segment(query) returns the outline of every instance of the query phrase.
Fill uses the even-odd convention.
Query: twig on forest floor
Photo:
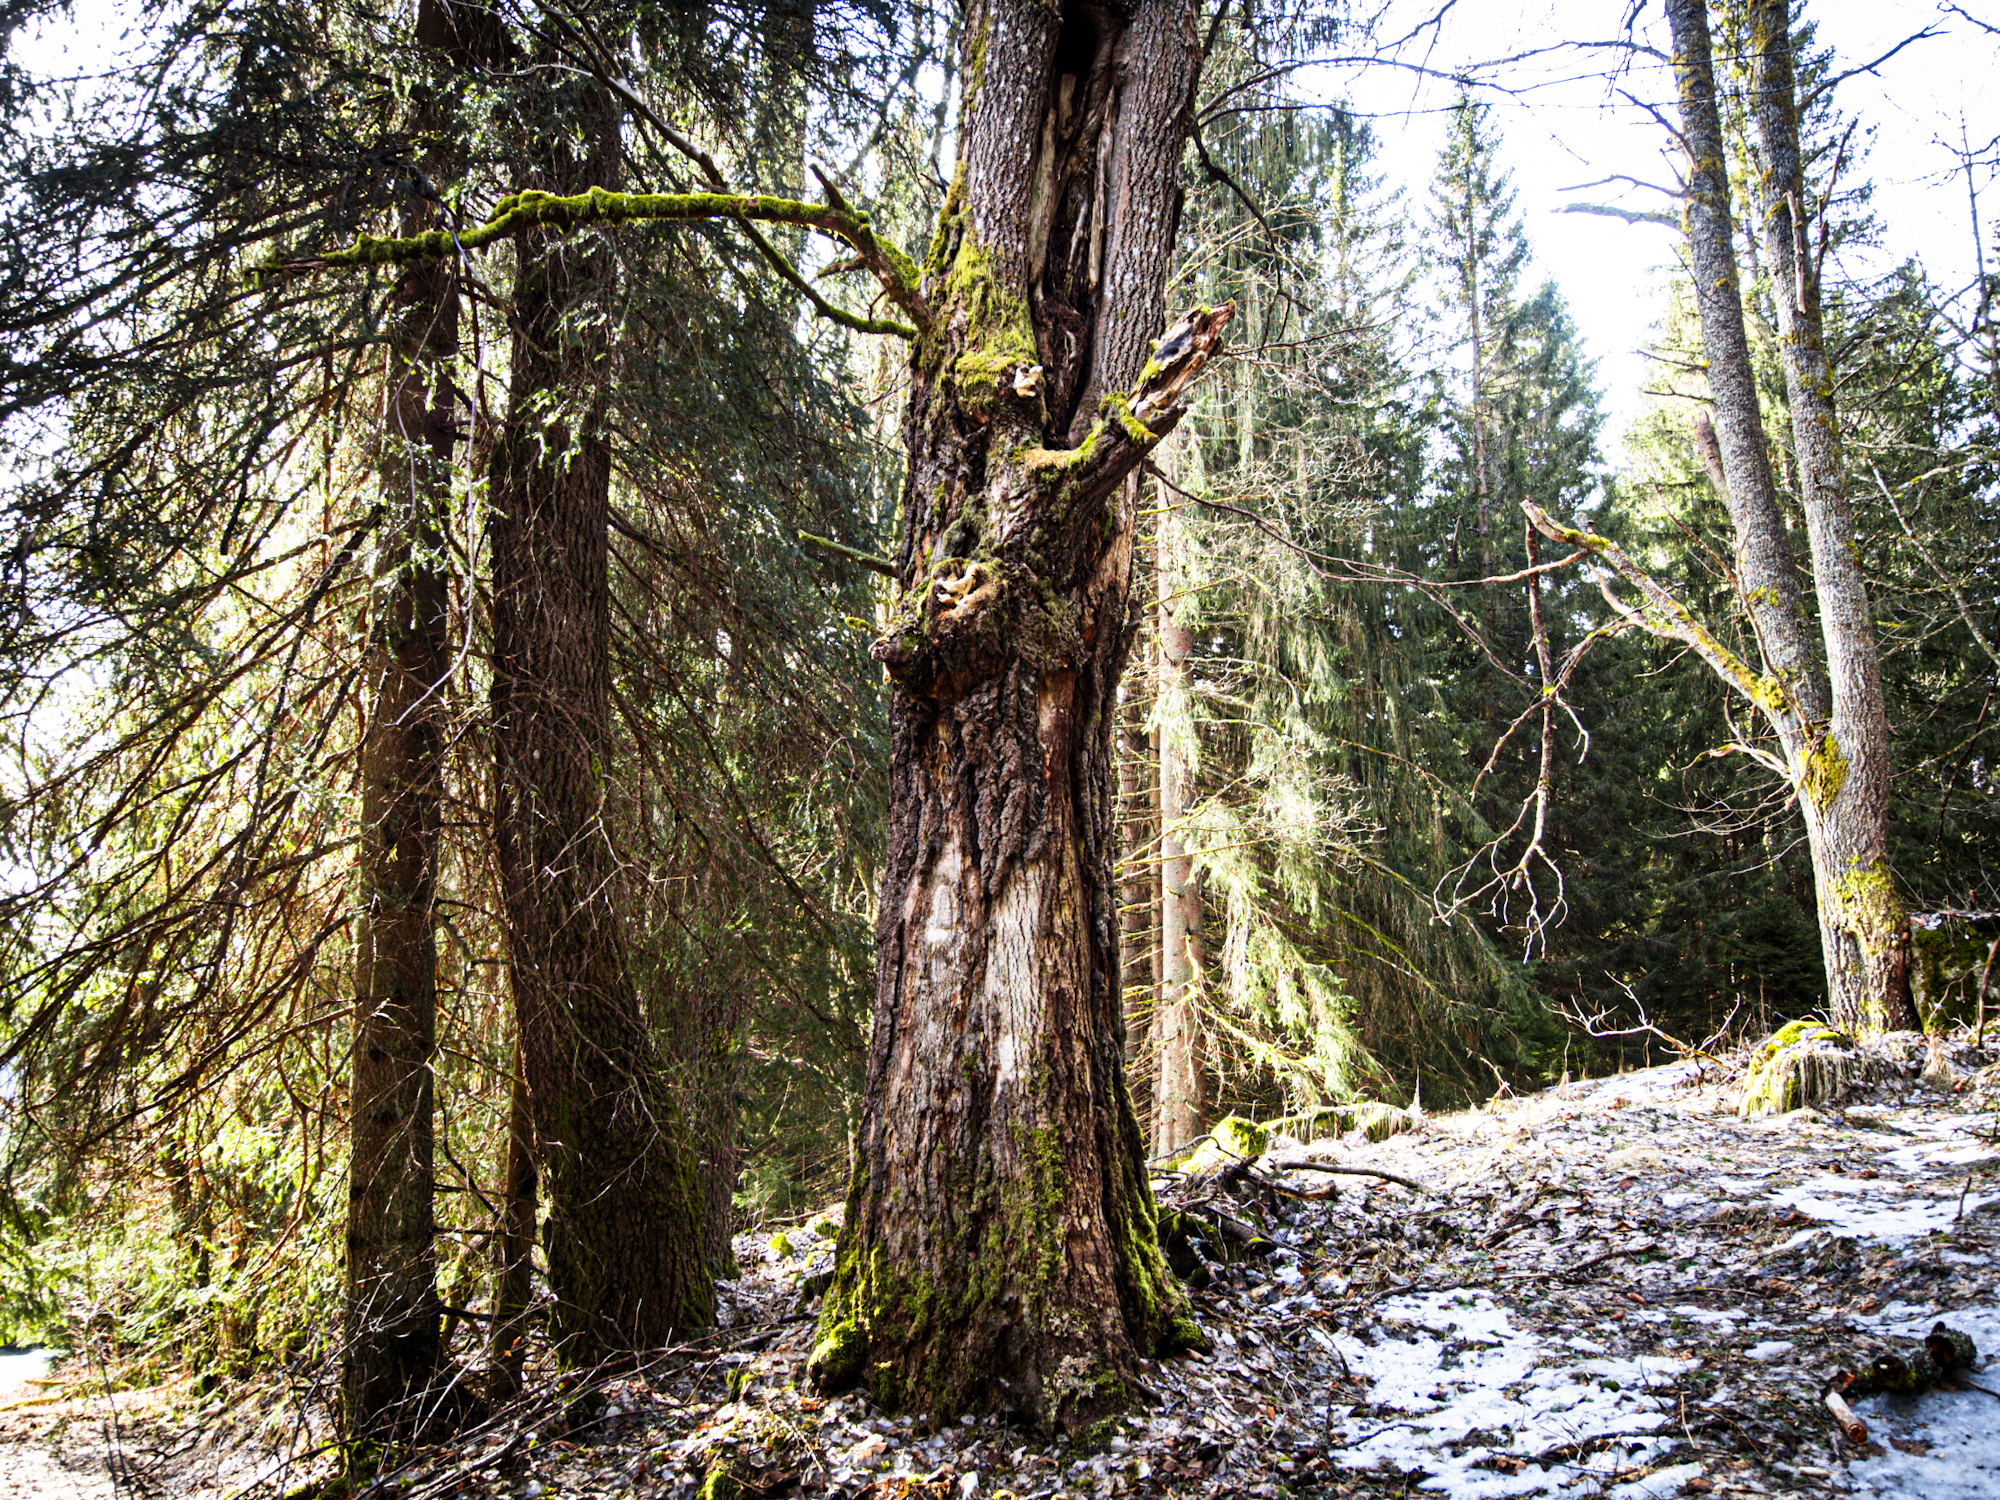
[[[520,1423],[502,1446],[469,1463],[458,1465],[424,1485],[407,1492],[403,1500],[427,1500],[455,1488],[465,1480],[486,1469],[496,1467],[505,1462],[521,1447],[526,1431],[526,1423]]]
[[[1362,1176],[1382,1179],[1427,1195],[1435,1196],[1435,1190],[1416,1180],[1379,1168],[1328,1163],[1313,1160],[1295,1161],[1274,1161],[1267,1163],[1271,1170],[1288,1172],[1293,1171],[1315,1172],[1334,1175]]]
[[[1418,1426],[1416,1419],[1407,1419],[1390,1423],[1375,1430],[1351,1439],[1346,1439],[1332,1446],[1331,1451],[1342,1451],[1356,1447],[1386,1433],[1401,1428]]]
[[[1495,1279],[1512,1280],[1536,1280],[1553,1278],[1568,1279],[1616,1258],[1628,1258],[1638,1253],[1634,1250],[1624,1249],[1613,1249],[1569,1268],[1504,1273]]]

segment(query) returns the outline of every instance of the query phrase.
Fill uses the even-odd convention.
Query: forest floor
[[[689,1497],[722,1468],[739,1488],[710,1484],[709,1495],[893,1500],[1438,1495],[1449,1499],[1870,1494],[1928,1500],[2000,1495],[2000,1397],[1975,1387],[1855,1401],[1869,1438],[1848,1442],[1820,1399],[1829,1377],[1920,1339],[1940,1319],[2000,1354],[2000,1043],[1891,1039],[1876,1056],[1880,1081],[1817,1108],[1739,1120],[1740,1059],[1656,1068],[1427,1119],[1385,1140],[1287,1141],[1229,1184],[1161,1180],[1161,1199],[1265,1231],[1242,1259],[1208,1267],[1193,1302],[1212,1349],[1146,1367],[1155,1403],[1080,1440],[1054,1441],[990,1417],[932,1428],[872,1410],[858,1394],[822,1401],[795,1386],[813,1326],[805,1279],[828,1265],[831,1241],[807,1228],[739,1238],[743,1277],[725,1287],[725,1329],[644,1368],[568,1384],[546,1379],[478,1429],[383,1476],[371,1492],[404,1500]],[[100,1397],[78,1378],[14,1405],[0,1392],[0,1492],[26,1500],[277,1495],[324,1471],[324,1415],[278,1384],[197,1402],[186,1385]],[[2000,1390],[1999,1360],[1977,1382]]]

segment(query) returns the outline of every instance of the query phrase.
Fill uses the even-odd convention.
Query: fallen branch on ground
[[[1382,1179],[1427,1195],[1435,1195],[1434,1190],[1416,1180],[1379,1168],[1328,1163],[1315,1160],[1287,1161],[1272,1160],[1266,1163],[1268,1169],[1281,1172],[1302,1171],[1338,1175],[1361,1176]]]

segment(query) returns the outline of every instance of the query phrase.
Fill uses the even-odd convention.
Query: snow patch
[[[1655,1500],[1679,1494],[1683,1485],[1702,1474],[1702,1465],[1696,1461],[1658,1470],[1638,1480],[1616,1486],[1609,1492],[1613,1500]]]
[[[1681,1304],[1670,1309],[1671,1313],[1695,1322],[1731,1327],[1744,1315],[1739,1311],[1720,1311],[1701,1307],[1691,1304]]]
[[[1460,1500],[1539,1495],[1598,1496],[1629,1470],[1652,1461],[1673,1447],[1676,1439],[1653,1435],[1671,1420],[1670,1404],[1654,1391],[1699,1362],[1664,1358],[1595,1358],[1573,1363],[1566,1351],[1591,1345],[1576,1337],[1557,1347],[1515,1327],[1506,1310],[1484,1294],[1442,1292],[1389,1299],[1377,1309],[1387,1321],[1423,1330],[1370,1345],[1347,1334],[1335,1341],[1350,1368],[1369,1382],[1367,1414],[1344,1419],[1342,1467],[1429,1471],[1419,1488]],[[1580,1456],[1549,1461],[1546,1456],[1607,1439],[1614,1440]],[[1657,1492],[1625,1485],[1610,1492],[1643,1497]],[[1493,1465],[1500,1456],[1513,1460],[1511,1474]],[[1407,1414],[1399,1420],[1384,1420],[1383,1410]]]
[[[1934,1389],[1917,1396],[1879,1395],[1853,1404],[1885,1452],[1847,1463],[1846,1474],[1857,1491],[1887,1500],[1988,1500],[2000,1491],[2000,1421],[1996,1421],[1994,1397],[1979,1391]],[[2000,1306],[1954,1308],[1943,1313],[1897,1301],[1872,1318],[1855,1318],[1895,1340],[1921,1339],[1940,1316],[1952,1327],[1970,1335],[1981,1352],[1988,1373],[2000,1367],[1992,1355],[2000,1349]],[[1990,1374],[1979,1375],[1979,1384],[1991,1385]],[[1921,1450],[1912,1453],[1897,1442]]]
[[[1942,1198],[1922,1198],[1906,1195],[1900,1185],[1817,1174],[1805,1182],[1771,1192],[1766,1199],[1811,1219],[1841,1237],[1884,1240],[1916,1237],[1951,1228],[1961,1213],[1961,1198],[1957,1192]],[[1972,1193],[1963,1197],[1963,1212],[1968,1214],[1988,1203],[2000,1200],[2000,1193]],[[1816,1231],[1808,1230],[1795,1235],[1776,1250],[1789,1249],[1805,1242]]]

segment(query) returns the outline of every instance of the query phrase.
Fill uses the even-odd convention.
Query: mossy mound
[[[1987,964],[1993,939],[2000,934],[2000,926],[1989,922],[1946,921],[1929,928],[1912,925],[1910,974],[1912,993],[1924,1031],[1935,1036],[1956,1025],[1973,1023],[1978,1012],[1978,993],[1981,983],[2000,976],[2000,963],[1988,975]],[[2000,1005],[1989,995],[1988,1014],[2000,1014]]]
[[[1821,1022],[1798,1019],[1781,1028],[1762,1047],[1746,1078],[1738,1114],[1744,1118],[1782,1113],[1838,1099],[1853,1084],[1867,1080],[1870,1071],[1850,1037]]]
[[[1379,1142],[1414,1128],[1414,1121],[1410,1112],[1393,1105],[1378,1102],[1360,1105],[1355,1128],[1371,1142]]]
[[[1202,1179],[1217,1176],[1233,1165],[1254,1161],[1268,1149],[1271,1133],[1268,1127],[1236,1115],[1229,1115],[1171,1164],[1190,1179]]]
[[[1302,1143],[1359,1134],[1372,1142],[1380,1142],[1394,1135],[1422,1129],[1421,1112],[1373,1100],[1319,1106],[1275,1120],[1270,1127],[1273,1135],[1290,1135]]]

